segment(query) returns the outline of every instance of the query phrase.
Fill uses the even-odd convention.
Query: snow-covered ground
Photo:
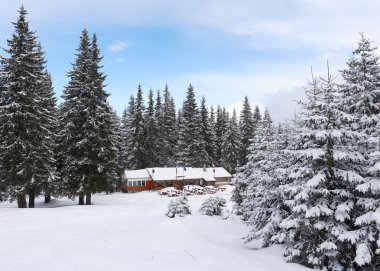
[[[58,199],[47,205],[42,204],[42,199],[38,199],[36,209],[17,209],[15,203],[0,203],[0,270],[15,270],[64,271],[89,270],[94,271],[141,270],[177,270],[237,271],[252,270],[256,271],[267,270],[308,270],[296,264],[285,263],[280,246],[257,250],[244,245],[240,238],[247,232],[247,228],[234,215],[225,220],[220,217],[210,217],[201,215],[198,211],[202,202],[211,195],[188,196],[192,215],[182,218],[171,219],[165,216],[170,198],[149,191],[132,194],[115,193],[108,195],[93,195],[93,206],[76,206],[77,202],[65,199]],[[219,192],[215,195],[224,196],[228,202],[228,209],[233,208],[230,199],[230,187],[224,192]]]

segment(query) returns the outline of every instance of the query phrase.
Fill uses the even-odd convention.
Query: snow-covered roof
[[[216,167],[214,172],[214,168],[197,168],[187,167],[185,171],[183,167],[172,167],[168,168],[160,167],[154,167],[156,168],[151,168],[136,170],[126,170],[125,175],[126,179],[150,179],[156,181],[186,180],[195,179],[203,179],[206,181],[216,181],[215,178],[231,177],[231,174],[226,171],[223,167]]]
[[[125,170],[124,174],[126,179],[144,179],[148,180],[151,179],[151,178],[147,170],[145,169],[141,169],[137,170]]]
[[[227,170],[222,167],[215,167],[215,178],[229,177],[233,177],[232,176]],[[211,170],[212,172],[213,168],[207,168],[207,170]]]

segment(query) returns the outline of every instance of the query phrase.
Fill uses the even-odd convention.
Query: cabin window
[[[145,186],[146,186],[146,181],[144,180],[140,180],[136,181],[128,181],[128,186],[130,187]]]

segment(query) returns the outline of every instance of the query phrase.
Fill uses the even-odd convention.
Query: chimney
[[[203,164],[203,171],[206,172],[206,164]]]

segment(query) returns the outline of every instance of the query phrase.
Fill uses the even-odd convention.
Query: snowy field
[[[248,230],[234,215],[225,220],[220,217],[210,217],[201,215],[198,211],[202,202],[211,195],[188,196],[192,214],[188,217],[171,219],[165,216],[170,198],[149,191],[132,194],[115,193],[108,195],[93,195],[93,206],[76,206],[77,202],[65,199],[54,200],[48,205],[42,204],[42,198],[37,200],[36,209],[17,209],[15,203],[0,203],[0,256],[1,270],[77,271],[82,270],[100,271],[133,270],[176,270],[235,271],[288,270],[308,270],[302,266],[286,263],[282,256],[282,247],[278,246],[259,250],[244,245],[240,239]],[[229,200],[231,187],[227,191],[216,193],[228,199],[228,208],[232,209],[232,204]]]

